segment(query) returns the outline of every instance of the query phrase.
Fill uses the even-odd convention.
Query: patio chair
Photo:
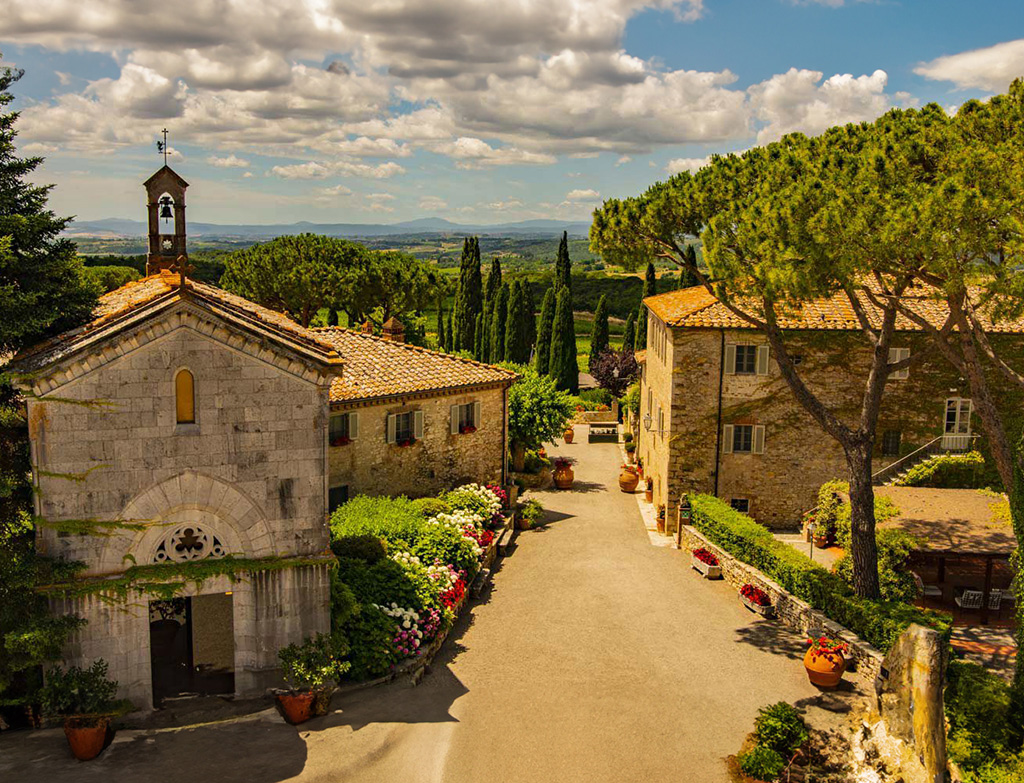
[[[1002,600],[1004,598],[1002,590],[991,590],[989,596],[989,610],[998,612],[1000,609]]]
[[[954,600],[957,606],[961,611],[966,610],[973,610],[982,608],[983,596],[983,591],[975,590],[965,589],[960,596],[956,596]]]
[[[941,599],[943,594],[942,589],[938,586],[925,584],[919,574],[915,572],[911,572],[913,576],[916,585],[921,595],[926,598],[936,598]]]

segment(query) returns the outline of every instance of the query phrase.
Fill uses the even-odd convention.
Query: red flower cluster
[[[337,447],[347,445],[351,443],[351,438],[348,436],[340,436],[330,441],[330,446]]]
[[[412,445],[416,442],[416,438],[410,438],[397,441],[397,445],[400,447],[408,447]]]
[[[763,590],[751,584],[745,584],[741,589],[741,595],[753,604],[760,606],[771,606],[771,600],[768,594]]]
[[[497,485],[488,484],[485,488],[494,494],[502,505],[504,507],[508,505],[508,495],[506,491]]]
[[[459,576],[451,588],[440,595],[440,600],[445,607],[453,610],[465,594],[466,587],[464,579]]]
[[[810,638],[805,641],[810,648],[814,658],[820,655],[842,655],[849,651],[849,645],[842,641],[821,636],[816,639]]]
[[[719,561],[716,555],[705,548],[700,548],[693,550],[692,555],[698,560],[708,565],[715,566],[719,565]]]
[[[460,434],[467,434],[476,432],[477,428],[472,425],[460,425],[459,430]]]
[[[477,531],[476,527],[468,526],[464,529],[463,534],[475,540],[482,549],[486,549],[494,541],[494,533],[489,530]]]

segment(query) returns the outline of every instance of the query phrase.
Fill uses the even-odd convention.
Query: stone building
[[[502,481],[506,434],[505,395],[516,375],[505,370],[402,344],[401,325],[392,321],[385,338],[338,329],[308,330],[281,314],[178,273],[188,267],[183,232],[184,181],[165,166],[150,182],[150,276],[102,296],[90,322],[22,353],[11,365],[25,388],[38,516],[45,521],[36,538],[40,552],[83,563],[80,577],[52,592],[55,611],[76,614],[88,622],[70,641],[66,662],[83,665],[105,658],[123,696],[142,708],[179,693],[256,694],[279,682],[277,650],[330,627],[327,512],[350,493],[430,495],[458,480]],[[165,244],[155,217],[171,218],[177,210],[176,231]],[[161,193],[174,186],[173,202],[162,202]]]
[[[732,314],[701,286],[648,297],[648,340],[646,350],[637,356],[642,365],[639,455],[647,475],[653,478],[654,504],[666,506],[669,531],[675,528],[675,508],[683,492],[714,493],[771,528],[797,528],[803,513],[813,507],[821,483],[848,475],[840,445],[828,436],[797,401],[779,372],[764,335]],[[894,362],[928,350],[921,362],[890,376],[880,414],[875,454],[875,471],[927,445],[929,450],[958,451],[980,445],[973,429],[969,385],[939,356],[931,355],[926,336],[911,322],[899,318],[889,361]],[[838,298],[811,303],[781,319],[790,352],[796,357],[802,379],[834,411],[852,423],[858,416],[871,355],[847,300]],[[1004,347],[1024,348],[1024,321],[989,324],[990,339]],[[940,326],[945,315],[935,303],[921,303],[921,313]],[[1020,406],[1020,394],[1009,393],[1003,398],[1008,408]]]

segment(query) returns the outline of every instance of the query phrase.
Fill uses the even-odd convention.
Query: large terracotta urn
[[[74,718],[67,718],[64,723],[64,732],[70,748],[74,756],[81,761],[88,761],[98,756],[105,747],[109,724],[109,720],[105,718],[94,720],[85,720]]]
[[[811,647],[804,656],[804,663],[810,682],[821,689],[831,690],[838,686],[847,665],[847,660],[843,652],[836,651],[830,652],[823,652]]]
[[[633,493],[638,485],[639,481],[639,477],[635,471],[623,467],[620,472],[619,477],[619,482],[620,490],[627,493]]]
[[[310,719],[313,715],[315,695],[312,691],[277,694],[277,699],[282,709],[285,719],[293,725],[302,723]]]
[[[556,466],[553,474],[555,486],[559,489],[571,489],[574,479],[574,473],[571,467],[568,463],[563,463]]]
[[[567,427],[563,434],[564,443],[569,444],[573,443],[574,435],[574,431],[571,426]]]

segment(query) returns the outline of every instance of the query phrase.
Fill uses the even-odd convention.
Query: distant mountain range
[[[315,223],[304,221],[288,224],[252,225],[235,225],[189,222],[188,235],[212,238],[268,238],[297,233],[313,233],[339,237],[371,237],[430,234],[518,236],[522,235],[543,236],[555,236],[566,230],[572,236],[587,236],[590,226],[589,222],[564,221],[540,219],[485,225],[458,224],[442,218],[432,217],[390,224],[337,224]],[[110,238],[115,237],[142,237],[148,231],[143,221],[115,218],[97,220],[81,220],[73,222],[65,233],[69,236]]]

